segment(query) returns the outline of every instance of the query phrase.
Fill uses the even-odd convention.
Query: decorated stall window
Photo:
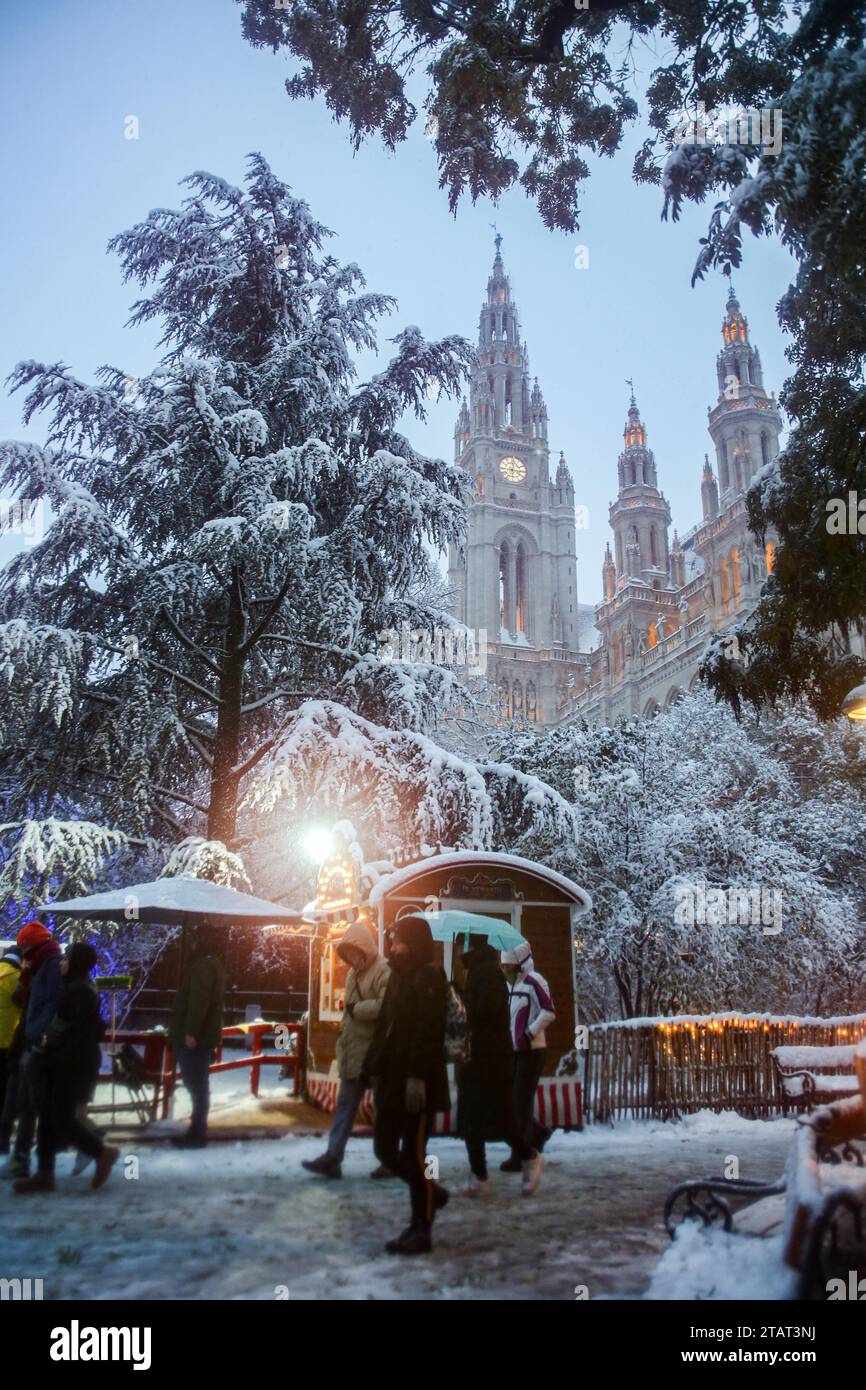
[[[324,1021],[341,1021],[345,1004],[345,983],[347,968],[337,950],[342,932],[337,937],[324,941],[320,970],[319,1018]]]

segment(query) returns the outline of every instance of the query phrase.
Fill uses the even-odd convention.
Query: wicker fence
[[[722,1014],[711,1016],[680,1016],[663,1019],[642,1019],[590,1026],[583,1081],[585,1122],[596,1123],[616,1118],[670,1118],[708,1108],[716,1111],[730,1109],[749,1116],[766,1116],[782,1111],[770,1052],[779,1045],[821,1046],[854,1043],[866,1036],[866,1014],[835,1018],[793,1018],[763,1015]]]

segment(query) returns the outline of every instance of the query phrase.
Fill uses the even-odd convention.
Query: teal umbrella
[[[467,939],[471,935],[481,935],[486,937],[490,945],[500,950],[512,950],[525,942],[525,938],[510,923],[497,918],[458,910],[445,910],[412,913],[428,922],[434,941],[451,941],[464,934]]]

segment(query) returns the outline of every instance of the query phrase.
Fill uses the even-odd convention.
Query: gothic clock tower
[[[555,724],[574,684],[578,643],[574,492],[571,476],[561,453],[551,482],[547,412],[537,380],[530,386],[528,353],[521,341],[518,315],[501,257],[501,236],[497,235],[494,264],[480,316],[477,358],[471,381],[469,403],[464,399],[455,431],[455,459],[469,474],[473,483],[464,548],[449,551],[449,578],[454,594],[455,616],[474,632],[487,632],[488,677],[496,686],[501,719],[541,725]]]

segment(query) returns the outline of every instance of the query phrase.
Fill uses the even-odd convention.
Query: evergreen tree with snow
[[[392,359],[371,380],[358,383],[352,353],[375,347],[374,324],[394,306],[386,296],[367,292],[358,266],[341,264],[324,250],[328,232],[256,154],[242,189],[202,172],[186,180],[192,192],[180,210],[158,210],[112,241],[126,276],[142,289],[131,322],[160,324],[164,354],[149,376],[134,381],[118,367],[102,368],[94,385],[78,380],[64,364],[21,363],[11,384],[26,393],[25,418],[48,414],[45,446],[10,442],[0,446],[0,481],[7,495],[48,501],[52,518],[42,541],[18,555],[0,574],[0,674],[4,697],[0,755],[14,814],[71,795],[99,825],[169,847],[192,837],[238,851],[238,805],[267,763],[313,728],[313,749],[296,750],[348,778],[367,776],[371,759],[340,739],[351,715],[374,745],[403,740],[404,763],[390,751],[388,805],[394,834],[405,821],[397,805],[412,805],[413,833],[435,833],[436,816],[473,846],[498,829],[486,781],[470,764],[460,767],[426,736],[460,690],[453,670],[432,661],[382,660],[379,635],[407,623],[415,630],[450,622],[439,607],[430,554],[462,538],[466,482],[461,469],[417,452],[397,426],[408,411],[423,421],[430,383],[449,393],[460,388],[472,351],[460,337],[428,343],[414,326],[397,334]],[[511,775],[520,820],[537,804]],[[510,772],[493,769],[487,783],[508,785]],[[447,809],[452,782],[464,813]]]

